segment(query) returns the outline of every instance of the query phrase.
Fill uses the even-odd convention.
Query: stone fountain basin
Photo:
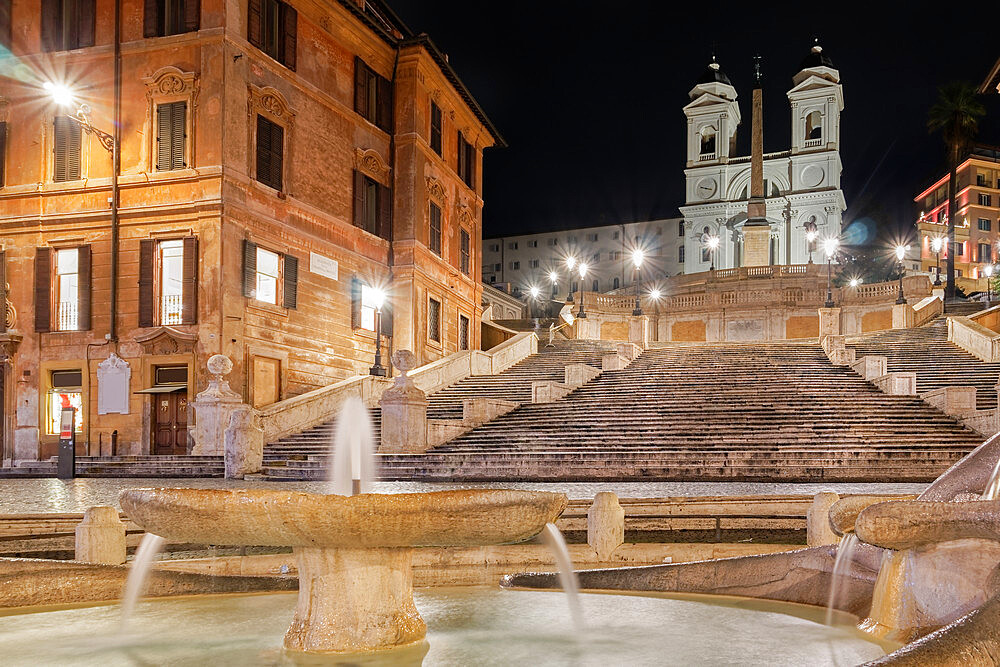
[[[535,536],[564,510],[568,501],[564,494],[515,490],[461,490],[403,494],[324,495],[281,490],[140,488],[121,491],[120,506],[133,521],[147,531],[173,541],[214,544],[335,548],[402,548],[432,546],[480,546],[519,542]]]

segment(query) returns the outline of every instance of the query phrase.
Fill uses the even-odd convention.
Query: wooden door
[[[260,408],[277,402],[280,397],[280,360],[271,358],[254,356],[252,363],[252,403],[254,408]]]
[[[181,391],[153,395],[155,417],[153,421],[153,431],[154,455],[187,455],[187,395]]]

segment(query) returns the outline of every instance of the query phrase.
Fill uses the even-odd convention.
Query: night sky
[[[387,0],[412,31],[429,33],[509,144],[508,148],[487,150],[484,165],[484,237],[679,216],[684,194],[685,120],[681,110],[714,49],[722,68],[736,87],[744,120],[739,130],[739,155],[748,154],[752,57],[759,52],[764,64],[765,152],[789,149],[791,112],[785,95],[816,35],[840,72],[846,100],[841,129],[844,190],[848,206],[844,219],[853,241],[866,241],[912,228],[913,197],[946,169],[942,139],[926,132],[926,115],[940,84],[961,78],[979,85],[999,54],[992,2],[948,12],[944,4],[929,13],[901,3],[701,3],[685,8],[674,2],[475,2],[451,0]],[[979,141],[1000,144],[1000,94],[987,98],[987,115],[980,125]]]

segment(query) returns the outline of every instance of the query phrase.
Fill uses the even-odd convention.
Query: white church
[[[816,239],[812,244],[814,262],[824,262],[821,240],[839,234],[846,205],[841,187],[840,116],[844,104],[839,72],[817,43],[804,60],[787,95],[792,110],[791,149],[785,152],[764,154],[763,173],[767,220],[770,224],[770,264],[805,264],[809,259],[808,231],[816,231]],[[713,263],[716,269],[743,266],[743,232],[750,189],[751,157],[733,155],[741,116],[735,88],[714,59],[689,95],[691,100],[683,109],[687,120],[686,203],[680,209],[686,229],[682,264],[684,273],[707,271]],[[714,257],[704,244],[709,235],[720,238]]]

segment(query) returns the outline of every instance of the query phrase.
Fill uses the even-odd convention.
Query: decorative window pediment
[[[150,172],[194,167],[195,111],[199,90],[198,75],[194,72],[186,72],[174,66],[167,66],[142,79],[146,87],[147,109],[146,125],[148,129],[143,147],[143,163]],[[159,151],[165,151],[173,156],[164,161]]]
[[[374,149],[366,149],[356,148],[355,153],[355,165],[356,169],[373,179],[385,185],[389,185],[389,175],[390,169],[384,158]]]
[[[249,98],[249,114],[260,113],[270,116],[277,123],[289,128],[293,122],[296,114],[290,107],[284,96],[278,91],[271,87],[259,87],[250,84],[248,88]]]
[[[426,187],[429,197],[433,200],[442,205],[446,202],[447,194],[445,187],[438,179],[432,176],[428,176],[426,179]]]

